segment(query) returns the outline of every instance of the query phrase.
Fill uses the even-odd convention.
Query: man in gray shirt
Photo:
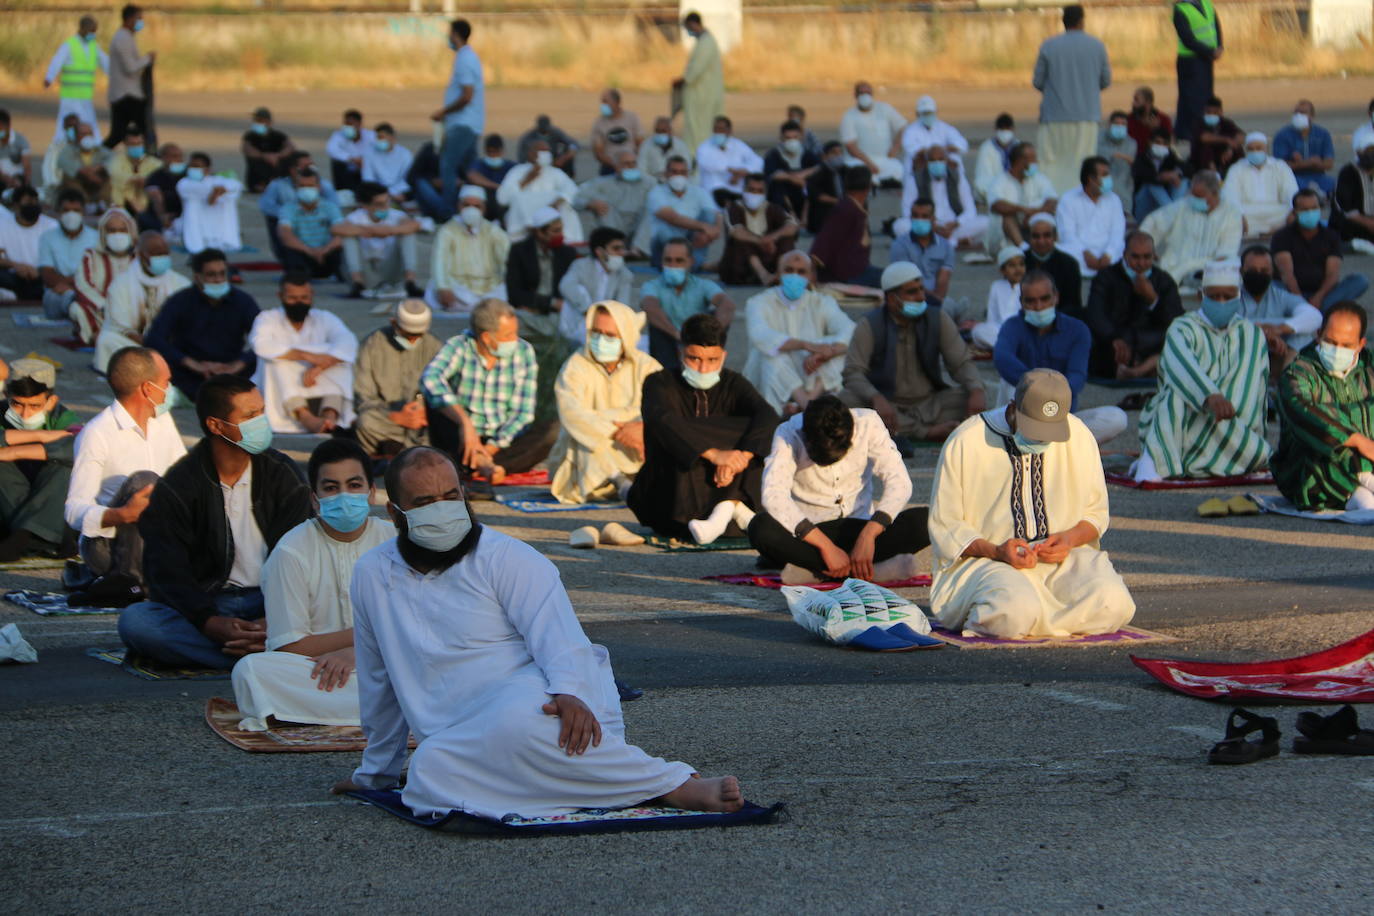
[[[1099,94],[1111,84],[1111,72],[1106,49],[1101,41],[1083,32],[1084,10],[1080,5],[1069,5],[1063,9],[1064,33],[1046,40],[1040,47],[1033,75],[1033,86],[1042,93],[1038,134],[1036,144],[1042,168],[1057,190],[1063,192],[1076,186],[1082,160],[1095,154],[1101,107]]]
[[[148,99],[144,89],[144,76],[155,60],[155,51],[140,56],[135,35],[143,26],[142,11],[140,7],[130,4],[123,7],[121,14],[122,26],[112,38],[109,54],[108,96],[110,104],[110,132],[103,145],[112,150],[123,141],[126,128],[131,124],[136,124],[140,134],[147,136]]]

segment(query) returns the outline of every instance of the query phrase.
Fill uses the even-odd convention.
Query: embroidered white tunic
[[[312,306],[299,330],[292,325],[281,308],[262,311],[256,317],[249,337],[250,345],[259,358],[253,380],[262,392],[269,421],[274,433],[306,433],[287,403],[315,398],[339,399],[340,426],[348,427],[354,420],[353,365],[357,357],[358,341],[339,317],[328,311]],[[343,362],[319,374],[314,384],[308,387],[302,381],[309,364],[280,358],[292,349],[331,356]]]

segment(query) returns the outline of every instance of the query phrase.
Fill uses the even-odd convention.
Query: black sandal
[[[1305,712],[1298,715],[1297,726],[1302,735],[1293,739],[1293,752],[1300,754],[1322,754],[1363,756],[1374,755],[1374,731],[1359,729],[1356,712],[1352,706],[1346,705],[1329,716],[1323,716],[1315,712]]]
[[[1251,763],[1278,755],[1280,733],[1276,718],[1258,716],[1244,709],[1235,708],[1228,719],[1225,738],[1213,746],[1208,756],[1208,763],[1232,765]],[[1260,741],[1247,741],[1244,737],[1256,731],[1261,731]]]

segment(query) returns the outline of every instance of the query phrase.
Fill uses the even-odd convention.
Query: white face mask
[[[621,255],[610,255],[605,260],[604,265],[606,270],[613,273],[622,269],[625,264],[625,258]]]
[[[745,208],[751,212],[756,211],[763,206],[766,197],[762,194],[751,192],[746,192],[742,195]]]
[[[113,232],[106,235],[106,244],[109,250],[117,254],[123,254],[132,249],[132,237],[129,233],[117,232]]]
[[[1170,149],[1168,146],[1157,144],[1153,144],[1151,147],[1151,153],[1156,158],[1162,159],[1167,157],[1170,153]]]
[[[997,142],[1004,147],[1010,146],[1015,139],[1014,131],[1007,129],[1000,129],[995,132]]]
[[[470,228],[477,228],[484,220],[484,213],[482,209],[474,206],[463,207],[460,213],[460,218],[463,223]]]
[[[862,110],[869,110],[873,104],[873,96],[869,93],[861,93],[856,96],[856,100],[858,107]]]
[[[76,211],[64,211],[59,218],[60,223],[63,229],[70,233],[76,233],[82,226],[84,221],[81,213]]]
[[[465,503],[460,500],[440,500],[402,513],[407,523],[407,538],[417,546],[436,552],[443,552],[453,549],[465,538],[472,528],[471,520]]]
[[[547,150],[540,150],[536,152],[536,164],[541,167],[547,167],[551,165],[553,161],[553,157],[551,151]]]
[[[667,179],[667,183],[671,190],[678,193],[684,192],[688,186],[688,180],[687,176],[681,175],[672,175]]]
[[[12,428],[31,431],[42,428],[48,417],[48,410],[39,411],[26,417],[20,417],[11,406],[5,413],[4,418]]]

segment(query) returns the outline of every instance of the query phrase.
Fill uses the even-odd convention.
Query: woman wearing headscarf
[[[86,251],[75,277],[76,295],[69,309],[69,314],[74,324],[74,335],[86,346],[93,346],[103,323],[107,298],[112,282],[128,269],[135,257],[136,223],[127,211],[116,207],[107,211],[98,223],[99,244]]]

